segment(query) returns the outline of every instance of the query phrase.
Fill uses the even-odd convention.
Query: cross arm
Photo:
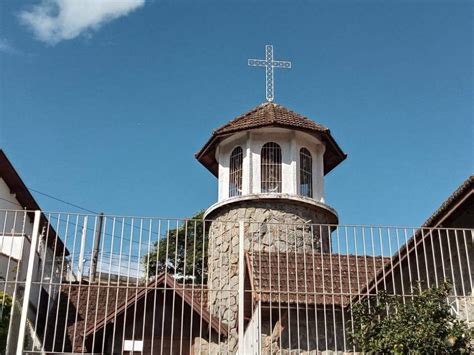
[[[291,62],[289,61],[273,61],[272,64],[273,67],[282,68],[291,68]]]
[[[251,66],[258,66],[263,67],[267,66],[267,64],[266,60],[252,59],[248,59],[248,65]]]

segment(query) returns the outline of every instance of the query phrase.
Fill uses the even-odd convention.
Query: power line
[[[28,187],[28,189],[44,196],[65,204],[82,210],[93,214],[98,215],[99,213],[97,212],[84,207],[80,206],[76,204],[54,196],[50,194]],[[137,225],[134,226],[134,228],[138,228],[143,232],[147,233],[151,233],[151,235],[158,235],[159,237],[163,237],[162,236],[160,232],[151,231],[146,228],[147,227],[141,228]],[[132,227],[130,223],[123,221],[123,224]],[[124,238],[121,238],[127,241],[132,242],[138,243],[138,241],[132,241],[128,239]],[[104,233],[104,234],[112,237],[116,237],[105,232]],[[86,228],[89,230],[96,230],[89,227]],[[22,207],[21,205],[17,204],[18,206]],[[13,203],[14,202],[8,201],[9,202]]]
[[[93,214],[98,214],[98,212],[94,211],[91,210],[84,207],[82,207],[78,205],[64,200],[51,195],[37,190],[30,187],[28,187],[28,189],[42,195],[60,202],[71,206]]]
[[[24,207],[19,204],[19,203],[5,199],[0,197],[0,200],[6,201],[7,202],[18,206],[22,208],[23,209]]]

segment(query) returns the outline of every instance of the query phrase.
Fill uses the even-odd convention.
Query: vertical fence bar
[[[244,290],[245,271],[244,248],[244,236],[245,238],[244,229],[244,222],[239,220],[239,295],[238,328],[238,337],[239,335],[238,344],[238,353],[244,355]]]
[[[43,216],[40,211],[31,211],[34,215],[29,254],[24,252],[26,275],[19,279],[19,268],[13,281],[8,278],[9,268],[0,271],[7,274],[2,298],[10,288],[25,284],[18,332],[9,332],[12,343],[9,350],[14,353],[74,351],[78,352],[122,350],[125,340],[131,339],[133,349],[138,338],[145,346],[139,351],[146,353],[157,347],[164,353],[184,353],[199,348],[199,352],[235,353],[234,340],[238,342],[237,354],[253,354],[282,352],[357,351],[357,345],[348,337],[355,327],[352,306],[360,300],[367,300],[371,312],[378,291],[383,290],[409,302],[417,294],[412,288],[419,279],[434,287],[447,272],[454,288],[450,300],[455,299],[463,308],[455,308],[468,321],[473,319],[468,309],[472,284],[472,255],[470,246],[473,230],[426,228],[418,230],[394,227],[338,226],[331,234],[333,226],[279,223],[257,224],[258,228],[243,220],[238,222],[238,244],[230,242],[228,254],[239,258],[231,262],[217,245],[214,238],[205,239],[203,235],[200,278],[209,272],[219,276],[217,284],[207,287],[196,280],[198,269],[196,241],[199,233],[206,233],[205,221],[177,221],[173,228],[168,220],[150,220],[148,230],[144,218],[122,217],[121,234],[114,216],[110,227],[109,217],[103,217],[102,242],[97,263],[97,284],[79,283],[77,294],[71,293],[73,279],[65,279],[61,271],[66,263],[65,255],[56,252],[60,239],[48,241],[51,235],[41,221],[58,219],[54,226],[66,245],[71,243],[71,231],[74,225],[71,271],[77,270],[73,263],[80,247],[80,265],[87,247],[85,230],[90,229],[97,238],[97,217],[93,228],[87,228],[87,217],[67,215],[65,220],[49,215]],[[236,293],[238,306],[237,323],[228,324],[228,338],[221,337],[221,322],[225,325],[224,308],[231,308],[231,296],[209,301],[207,293]],[[210,231],[233,241],[235,221],[215,225]],[[7,263],[13,257],[14,237],[25,234],[11,231],[11,245],[6,245],[6,220],[0,238],[0,247],[9,253]],[[42,330],[38,320],[41,315],[28,307],[36,302],[47,305],[48,313]],[[43,330],[45,343],[27,348],[24,344],[35,331],[37,336]],[[152,244],[156,247],[157,262],[164,258],[161,269],[149,270]],[[230,285],[234,262],[238,264],[238,286]],[[161,275],[174,278],[169,284],[151,283],[153,276],[155,280]],[[249,292],[263,297],[246,310]],[[110,254],[107,279],[101,274],[106,272],[103,255],[110,246]],[[136,260],[146,260],[144,284],[139,279],[141,272]],[[185,314],[187,306],[181,298],[191,294],[189,323]],[[120,250],[117,270],[113,256],[118,244],[113,238],[120,238]],[[244,283],[247,269],[252,277],[250,287]],[[41,291],[48,288],[59,290],[42,296]],[[91,307],[72,308],[87,300]],[[10,329],[17,328],[17,320],[10,319]],[[194,343],[192,337],[204,338],[208,345],[204,342]],[[51,271],[49,267],[47,251],[52,253]],[[182,244],[184,257],[179,256],[177,247]],[[332,238],[331,250],[325,244],[328,237]],[[215,255],[218,263],[209,270],[212,260]],[[57,282],[53,276],[58,266],[60,271]],[[101,302],[106,312],[97,314]],[[197,223],[203,223],[202,232],[198,232]],[[45,250],[36,256],[44,241]],[[66,340],[72,333],[71,344],[66,344]],[[16,226],[16,211],[11,222]],[[253,315],[246,320],[245,310]],[[162,224],[168,226],[162,236]],[[138,292],[145,292],[142,298],[138,299]],[[190,344],[183,335],[188,332]],[[84,273],[83,265],[76,268]],[[153,316],[152,325],[146,321]],[[147,333],[150,324],[151,339]],[[202,318],[205,312],[210,319]],[[123,272],[125,281],[119,279]],[[40,226],[46,230],[43,236]],[[132,240],[138,232],[138,240]],[[76,236],[80,243],[76,247]]]
[[[79,283],[82,283],[82,279],[84,268],[84,257],[86,238],[87,231],[88,217],[84,216],[82,229],[81,233],[80,250],[78,264],[78,279]]]
[[[25,290],[23,298],[23,303],[21,313],[20,324],[18,336],[17,351],[17,355],[21,355],[23,352],[24,341],[26,326],[27,317],[32,280],[33,276],[34,262],[36,254],[36,250],[39,234],[39,226],[41,214],[41,211],[37,210],[34,213],[34,217],[33,230],[32,234],[31,241],[25,285]]]

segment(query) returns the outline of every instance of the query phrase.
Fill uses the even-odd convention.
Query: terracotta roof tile
[[[379,277],[381,274],[388,275],[400,268],[400,264],[406,260],[409,254],[415,252],[420,245],[425,246],[424,240],[428,238],[432,238],[433,233],[429,232],[433,228],[451,227],[443,225],[443,220],[449,213],[451,209],[455,208],[457,203],[467,197],[474,193],[474,175],[470,175],[441,205],[422,225],[421,228],[417,229],[407,242],[393,257],[392,263],[385,266],[385,270],[379,270],[379,274],[366,288],[371,292],[376,286],[376,282],[380,282],[381,278]],[[463,228],[470,228],[469,224]]]
[[[328,132],[329,130],[325,127],[303,116],[280,105],[273,103],[265,103],[232,120],[214,131],[215,134],[220,134],[261,127],[274,125],[281,126],[285,126],[299,128],[321,132]]]
[[[474,175],[471,175],[451,194],[433,214],[429,217],[427,221],[425,221],[422,227],[437,227],[436,223],[453,204],[455,202],[461,197],[468,194],[474,190]]]
[[[281,303],[328,304],[347,305],[352,297],[358,293],[367,283],[371,281],[384,264],[388,262],[391,258],[375,256],[362,256],[335,254],[324,254],[260,252],[247,253],[253,295],[264,302]]]
[[[151,292],[156,288],[149,285],[131,285],[127,287],[125,283],[118,285],[105,285],[73,284],[60,286],[58,299],[59,303],[55,303],[51,309],[46,330],[45,349],[58,351],[62,351],[63,340],[65,344],[64,351],[85,352],[91,351],[87,347],[83,348],[83,340],[90,332],[95,323],[98,331],[106,317],[114,316],[115,309],[119,310],[127,303],[134,302],[136,294]],[[195,285],[193,290],[193,285],[176,285],[176,288],[184,289],[187,296],[193,299],[195,309],[207,311],[207,285]]]
[[[196,153],[196,158],[217,177],[218,165],[215,156],[216,147],[222,140],[237,132],[249,130],[264,127],[279,127],[300,130],[316,136],[322,140],[326,146],[326,150],[324,156],[324,170],[325,174],[332,170],[336,166],[346,158],[346,154],[341,149],[331,135],[329,129],[321,125],[306,117],[277,104],[267,102],[252,109],[248,112],[233,119],[224,125],[213,131],[212,136],[200,151]]]
[[[120,305],[126,297],[127,289],[123,287],[114,286],[108,287],[104,285],[73,284],[60,286],[57,302],[51,309],[48,324],[47,335],[45,339],[45,348],[62,351],[63,339],[65,340],[65,350],[69,351],[73,350],[77,352],[87,351],[87,349],[83,349],[83,341],[87,324],[93,323],[95,318],[100,319],[104,317],[106,313],[106,308],[109,310],[117,304]],[[134,292],[135,288],[131,289],[129,287],[128,292]],[[56,330],[56,338],[53,337]]]

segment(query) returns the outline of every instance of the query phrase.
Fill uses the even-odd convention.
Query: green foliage
[[[470,343],[474,336],[472,329],[468,329],[467,325],[452,314],[447,299],[450,289],[449,285],[443,284],[442,286],[430,288],[423,290],[418,287],[413,298],[406,297],[404,303],[401,297],[379,292],[376,297],[357,304],[353,308],[353,330],[349,330],[350,336],[356,347],[365,352],[401,354],[462,354],[471,352]]]
[[[0,354],[4,354],[6,350],[8,332],[12,302],[12,298],[7,294],[1,291],[0,292]]]
[[[142,262],[150,277],[166,271],[172,275],[184,277],[184,282],[189,282],[194,279],[194,283],[205,283],[207,280],[207,259],[208,237],[204,230],[203,212],[199,212],[177,228],[169,229],[165,238],[161,238],[153,244],[153,248],[149,253],[143,256]]]

